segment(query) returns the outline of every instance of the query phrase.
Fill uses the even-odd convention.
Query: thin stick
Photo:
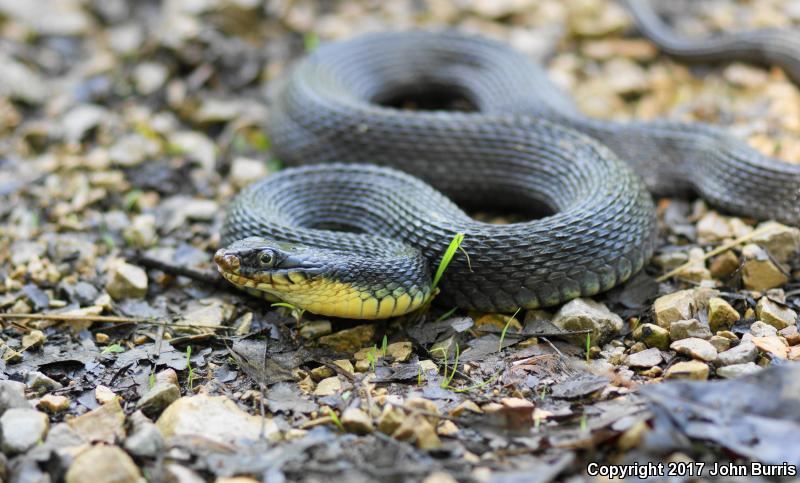
[[[31,313],[21,314],[1,313],[0,319],[33,319],[63,321],[87,321],[117,323],[139,323],[148,322],[148,319],[134,318],[119,316],[85,315],[75,314],[41,314]]]
[[[722,245],[710,251],[704,255],[702,259],[703,261],[729,250],[737,246],[758,236],[768,232],[774,229],[774,227],[766,226],[751,232],[737,239]],[[676,275],[698,261],[696,259],[683,264],[661,276],[655,279],[658,283],[663,282]]]
[[[146,267],[146,268],[159,270],[170,275],[186,277],[209,285],[225,289],[231,289],[233,286],[226,282],[216,271],[195,269],[171,263],[139,252],[135,252],[131,258],[137,263]]]
[[[87,315],[67,314],[37,314],[33,313],[21,314],[14,314],[0,313],[0,320],[27,319],[31,319],[48,320],[66,322],[101,322],[117,324],[145,324],[175,328],[204,328],[216,330],[228,330],[232,328],[221,326],[176,324],[161,322],[149,319],[118,316]]]

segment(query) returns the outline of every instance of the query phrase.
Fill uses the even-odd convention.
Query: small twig
[[[505,336],[507,338],[514,338],[549,337],[558,337],[576,335],[583,335],[592,332],[592,329],[582,329],[578,330],[570,330],[547,332],[538,332],[534,331],[528,332],[524,331],[518,332],[507,332]],[[490,334],[502,334],[502,329],[490,325],[472,329],[479,332]]]
[[[730,242],[724,244],[710,251],[703,256],[702,260],[704,261],[710,258],[727,251],[743,243],[772,230],[775,228],[770,226],[765,226],[740,237]],[[663,282],[676,275],[687,268],[698,262],[698,260],[692,260],[683,264],[661,276],[655,279],[659,283]]]
[[[561,358],[565,358],[564,354],[550,341],[545,337],[540,337],[561,357]]]
[[[85,315],[69,314],[38,314],[34,313],[20,314],[16,314],[0,313],[0,320],[29,319],[50,320],[64,322],[99,322],[117,324],[143,324],[173,328],[178,328],[195,329],[200,328],[216,330],[230,330],[232,327],[222,326],[215,326],[196,324],[191,325],[187,324],[179,324],[160,322],[151,319],[141,318],[135,318],[119,316]]]
[[[233,286],[226,282],[216,271],[202,270],[187,267],[171,263],[148,255],[140,252],[135,252],[131,258],[133,261],[150,269],[160,270],[165,273],[176,276],[181,276],[213,286],[225,289],[231,289]]]

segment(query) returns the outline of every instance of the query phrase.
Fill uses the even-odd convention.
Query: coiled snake
[[[587,118],[548,79],[541,66],[497,42],[460,34],[417,32],[371,34],[323,46],[296,65],[276,101],[268,127],[276,155],[292,167],[256,183],[239,194],[229,208],[216,261],[223,276],[241,287],[264,292],[316,313],[355,318],[383,318],[408,313],[430,298],[431,271],[457,232],[465,234],[462,253],[454,257],[440,286],[445,303],[465,308],[496,312],[555,305],[580,296],[591,296],[622,283],[643,266],[653,252],[656,224],[650,192],[663,196],[695,192],[722,209],[742,215],[800,224],[800,168],[762,155],[718,129],[705,125],[663,121],[619,123]],[[459,206],[543,207],[551,213],[537,220],[494,226],[471,219]],[[669,48],[676,55],[702,51],[704,61],[751,55],[757,50],[735,50],[742,36],[682,42]],[[393,106],[403,99],[421,99],[430,94],[464,101],[473,111],[399,109]],[[646,34],[664,45],[675,39],[642,2],[631,0],[628,4]],[[761,61],[779,59],[762,53]]]

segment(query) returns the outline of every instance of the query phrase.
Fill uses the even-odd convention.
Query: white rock
[[[6,410],[0,420],[0,429],[2,432],[2,443],[0,446],[3,452],[7,454],[12,455],[25,452],[39,442],[44,440],[46,434],[49,427],[49,419],[46,414],[33,409],[13,408]]]

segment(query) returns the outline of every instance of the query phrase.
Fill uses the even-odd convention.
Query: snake
[[[221,276],[240,288],[320,315],[358,319],[379,319],[400,316],[425,307],[436,293],[437,303],[468,310],[503,313],[556,306],[580,297],[590,297],[620,285],[642,269],[654,252],[658,229],[652,196],[699,195],[723,211],[758,219],[775,219],[791,225],[800,225],[800,166],[763,155],[718,127],[665,120],[616,122],[588,117],[549,78],[540,64],[500,42],[455,31],[414,31],[371,33],[321,46],[297,62],[278,86],[267,127],[274,154],[288,167],[243,189],[228,206],[215,259]],[[737,48],[748,38],[768,39],[759,33],[677,42],[644,1],[626,2],[642,32],[674,53],[714,61],[757,52],[769,47],[783,53],[785,46]],[[468,211],[487,207],[530,213],[529,220],[494,225],[471,217]],[[452,256],[436,286],[437,276],[448,248]],[[464,236],[456,252],[452,241]]]

